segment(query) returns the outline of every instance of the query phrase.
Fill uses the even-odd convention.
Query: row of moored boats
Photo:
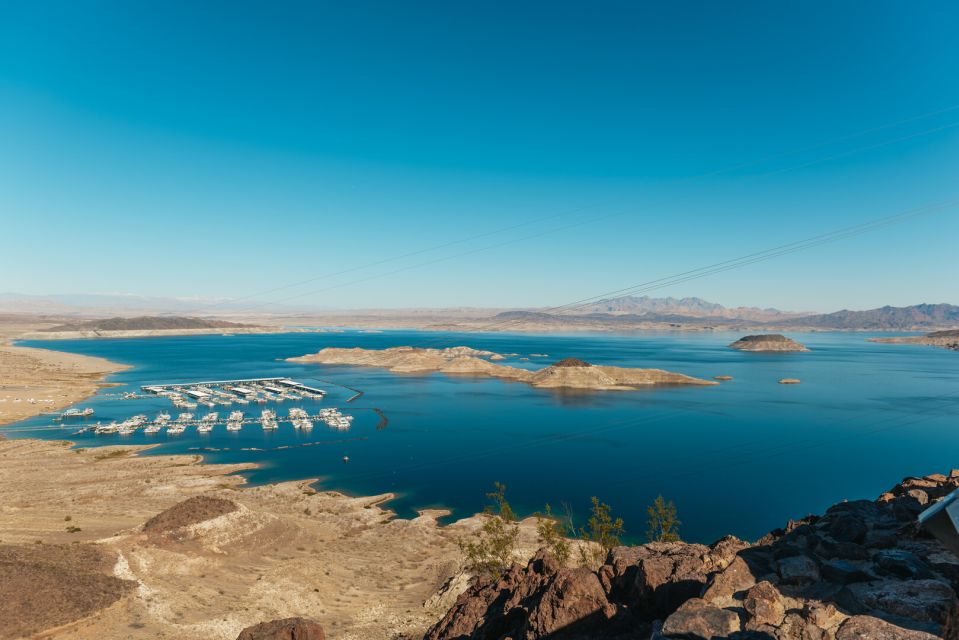
[[[175,421],[169,413],[162,412],[150,423],[146,415],[139,414],[121,422],[98,423],[88,428],[99,434],[111,434],[130,435],[142,426],[144,434],[156,434],[165,428],[168,434],[174,435],[182,433],[191,425],[196,425],[198,433],[209,433],[221,421],[219,412],[210,412],[198,419],[190,412],[179,413]],[[334,408],[323,408],[317,417],[330,427],[343,430],[350,428],[354,416],[345,414]],[[313,420],[307,411],[301,408],[290,408],[289,413],[289,420],[295,429],[307,431],[314,427]],[[280,426],[275,411],[264,408],[258,420],[265,431],[277,430]],[[245,422],[257,422],[245,418],[243,411],[232,411],[225,422],[227,431],[240,431]]]

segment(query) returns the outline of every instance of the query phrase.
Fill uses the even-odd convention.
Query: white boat
[[[144,434],[154,434],[158,433],[161,429],[163,425],[155,422],[144,428]]]
[[[202,423],[214,423],[218,420],[219,416],[218,412],[210,412],[202,418]]]
[[[115,433],[119,427],[115,421],[105,425],[98,423],[94,428],[95,433],[100,434],[104,434]]]
[[[194,415],[191,413],[180,413],[177,419],[177,423],[185,423],[193,419]]]
[[[181,423],[176,423],[172,425],[167,428],[167,434],[172,435],[176,435],[180,434],[184,432],[186,428],[185,424]]]
[[[261,414],[261,425],[264,430],[276,430],[278,426],[276,419],[275,414],[272,410],[266,409]]]
[[[94,415],[94,410],[91,408],[86,408],[82,409],[76,408],[72,408],[67,410],[60,414],[60,418],[69,418],[88,417]]]
[[[201,422],[196,429],[200,433],[207,433],[211,432],[214,426],[214,422]]]

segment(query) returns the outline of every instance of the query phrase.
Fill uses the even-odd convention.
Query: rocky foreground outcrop
[[[263,622],[243,629],[236,640],[325,640],[325,634],[320,624],[312,620],[296,617]]]
[[[747,335],[734,342],[729,345],[731,348],[743,351],[760,352],[804,352],[810,350],[800,343],[780,334],[761,334],[759,335]]]
[[[561,639],[626,639],[663,640],[727,638],[758,640],[926,640],[959,637],[954,622],[959,611],[959,560],[914,526],[917,513],[959,486],[959,473],[907,479],[874,501],[841,502],[821,516],[810,516],[771,533],[753,545],[729,536],[711,545],[671,542],[613,549],[598,570],[562,567],[546,551],[541,551],[524,567],[516,565],[496,581],[480,579],[460,596],[449,612],[427,633],[424,640]]]

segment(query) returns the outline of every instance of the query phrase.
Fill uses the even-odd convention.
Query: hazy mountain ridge
[[[143,316],[131,318],[123,318],[117,317],[99,320],[93,320],[67,324],[41,329],[45,332],[100,331],[168,330],[236,328],[246,328],[251,325],[241,324],[219,320],[210,320],[188,317],[168,317]]]
[[[959,327],[959,306],[944,303],[936,304],[927,303],[903,307],[884,306],[880,308],[862,311],[843,310],[832,313],[800,317],[776,322],[774,326],[809,328],[833,329],[888,330],[909,330]]]
[[[579,308],[583,314],[602,313],[614,315],[632,314],[637,315],[651,314],[660,315],[687,316],[699,318],[708,317],[761,321],[789,317],[796,317],[810,314],[785,311],[773,308],[739,307],[731,308],[696,297],[672,298],[674,297],[656,298],[645,296],[622,296],[607,299]]]

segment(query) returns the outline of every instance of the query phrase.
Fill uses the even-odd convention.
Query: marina
[[[151,422],[145,414],[138,414],[120,421],[98,422],[81,427],[74,435],[90,432],[100,435],[115,435],[128,436],[140,430],[147,435],[180,435],[193,428],[198,434],[209,434],[222,424],[228,432],[240,432],[244,425],[259,424],[265,432],[277,431],[281,424],[289,424],[297,431],[307,432],[313,429],[315,420],[323,422],[333,429],[342,431],[350,428],[354,416],[344,414],[335,408],[324,408],[314,415],[302,406],[288,408],[286,419],[280,419],[274,409],[264,408],[258,417],[248,416],[241,410],[232,410],[224,420],[218,411],[209,411],[201,416],[190,411],[180,412],[174,420],[170,413],[162,410]],[[195,409],[202,406],[212,409],[223,406],[275,403],[286,401],[322,401],[326,395],[326,390],[304,384],[285,377],[270,377],[141,385],[141,393],[125,392],[118,396],[121,400],[168,399],[176,409]],[[65,410],[57,419],[92,416],[93,408]]]

